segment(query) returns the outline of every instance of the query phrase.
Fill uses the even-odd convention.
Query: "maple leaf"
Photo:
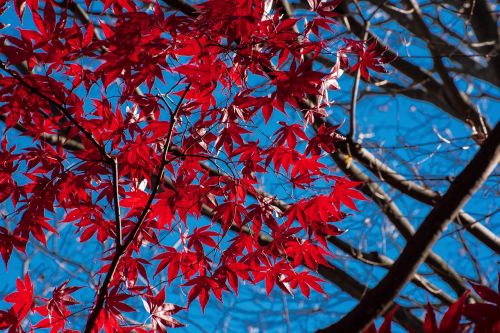
[[[266,292],[268,296],[276,284],[281,290],[282,290],[291,295],[293,294],[286,280],[289,275],[293,272],[290,264],[285,260],[281,260],[273,264],[272,265],[269,261],[265,262],[263,266],[259,267],[258,266],[253,268],[254,281],[258,282],[265,279]]]
[[[299,241],[297,240],[287,241],[286,245],[285,252],[289,257],[293,258],[293,263],[296,267],[304,261],[305,265],[315,271],[318,269],[318,265],[322,265],[327,266],[329,265],[325,257],[330,255],[326,250],[314,244],[310,240]]]
[[[325,126],[323,123],[317,130],[317,132],[315,136],[309,140],[305,151],[305,155],[311,153],[314,155],[320,155],[322,150],[328,153],[332,153],[336,150],[335,145],[338,142],[345,141],[345,137],[344,137],[336,131],[341,125],[333,126]]]
[[[333,191],[331,195],[332,200],[337,204],[340,209],[341,203],[345,205],[349,208],[358,211],[357,207],[353,199],[360,200],[366,200],[366,198],[358,191],[352,188],[362,184],[361,182],[356,182],[345,179],[337,178]]]
[[[250,268],[247,264],[235,261],[229,261],[231,262],[226,261],[224,264],[217,268],[213,275],[216,279],[224,282],[227,280],[232,289],[238,294],[238,287],[239,283],[238,282],[239,278],[246,280],[251,281],[250,272]]]
[[[122,312],[134,312],[135,310],[133,307],[123,302],[131,297],[129,294],[119,293],[119,288],[114,287],[106,297],[106,303],[105,307],[106,311],[116,316],[121,316]]]
[[[245,206],[237,203],[232,202],[228,202],[218,205],[214,210],[213,221],[221,220],[224,234],[228,231],[233,223],[238,226],[242,226],[242,222],[243,220],[242,216],[246,216],[246,210]]]
[[[454,333],[459,332],[460,324],[459,326],[460,319],[463,313],[465,303],[469,295],[469,292],[466,292],[454,303],[450,306],[444,315],[438,327],[434,311],[431,305],[428,302],[424,323],[424,333]]]
[[[202,253],[204,252],[203,245],[205,245],[214,248],[218,246],[213,237],[218,236],[220,234],[214,231],[210,231],[210,226],[205,226],[203,227],[194,229],[192,234],[188,236],[188,247],[193,247],[197,252]]]
[[[298,100],[302,99],[307,94],[316,95],[320,95],[320,91],[321,83],[324,77],[323,73],[310,70],[308,62],[303,62],[298,66],[293,62],[288,71],[276,71],[272,74],[276,77],[273,82],[276,86],[276,107],[281,110],[284,110],[284,103],[287,102],[293,106],[298,107]]]
[[[153,260],[161,260],[155,272],[155,275],[161,271],[168,267],[168,272],[167,276],[169,285],[178,277],[179,271],[181,271],[185,279],[189,280],[192,276],[198,272],[202,272],[204,267],[208,266],[210,260],[204,254],[186,250],[179,252],[174,248],[170,247],[165,247],[166,252],[160,254],[154,257]]]
[[[33,286],[30,278],[28,273],[26,273],[23,280],[18,278],[16,281],[16,285],[17,291],[11,293],[4,298],[5,301],[13,304],[12,308],[16,314],[18,318],[19,322],[23,320],[34,305],[34,295]]]
[[[297,141],[297,137],[298,137],[306,141],[309,139],[304,132],[299,124],[288,125],[284,122],[278,122],[282,126],[274,134],[276,137],[276,145],[281,145],[286,142],[289,148],[294,149],[296,145]]]
[[[278,172],[281,167],[288,173],[290,169],[300,158],[300,154],[295,150],[288,147],[282,146],[270,147],[266,152],[268,156],[266,159],[266,165],[269,165],[271,161],[274,163],[275,172]]]
[[[68,317],[70,316],[71,312],[66,309],[61,307],[57,309],[55,308],[50,309],[46,306],[38,306],[35,310],[39,315],[46,317],[38,322],[33,328],[40,328],[45,329],[50,328],[50,333],[65,332],[72,332],[65,327],[68,321]]]
[[[172,328],[185,326],[171,316],[184,308],[171,303],[165,303],[165,288],[162,288],[156,296],[152,296],[151,294],[146,294],[146,300],[142,299],[146,311],[150,314],[153,328],[158,332],[162,332],[168,327]]]
[[[147,281],[149,280],[145,265],[149,265],[151,263],[149,261],[143,258],[136,258],[128,255],[123,257],[120,261],[115,278],[118,282],[118,280],[125,282],[126,287],[130,290],[135,287],[139,277],[139,275]]]
[[[498,292],[496,292],[490,288],[470,282],[470,284],[474,290],[485,302],[472,303],[470,304],[465,304],[463,312],[466,317],[470,318],[475,325],[475,332],[483,332],[500,333],[500,281],[498,284]]]
[[[252,221],[252,229],[254,237],[258,237],[262,229],[262,225],[268,225],[271,229],[276,228],[277,224],[276,220],[273,215],[279,211],[272,203],[272,198],[260,198],[258,204],[252,204],[247,207],[248,213],[247,211],[245,222]]]
[[[24,253],[26,249],[27,240],[19,236],[14,235],[10,233],[6,228],[0,227],[0,253],[4,262],[6,269],[14,247],[18,250]]]
[[[322,294],[326,294],[322,287],[318,282],[323,282],[323,280],[315,276],[314,276],[307,272],[304,271],[299,273],[289,275],[288,277],[283,280],[283,282],[289,282],[291,288],[295,289],[295,288],[299,287],[303,295],[309,298],[311,288]]]
[[[117,329],[120,325],[118,319],[118,315],[112,312],[107,309],[102,309],[99,313],[95,322],[95,324],[92,328],[91,332],[96,333],[100,332],[101,328],[103,328],[105,333],[115,333]]]
[[[18,318],[18,314],[14,308],[11,308],[7,311],[0,310],[0,329],[8,329],[7,333],[18,333],[22,332],[22,326],[21,328],[22,318]]]
[[[392,333],[392,329],[391,328],[394,315],[398,308],[398,305],[394,305],[391,310],[385,315],[383,323],[381,325],[377,331],[377,329],[374,323],[373,323],[362,333]]]
[[[102,210],[97,207],[90,205],[81,205],[80,208],[72,210],[66,216],[62,222],[67,223],[77,220],[79,221],[74,224],[78,227],[77,231],[83,230],[80,236],[80,242],[84,242],[90,239],[97,233],[97,241],[103,242],[114,236],[113,222],[109,220],[104,219]]]
[[[198,298],[202,311],[204,311],[209,299],[210,291],[215,295],[217,299],[222,302],[222,291],[227,289],[226,285],[220,281],[210,277],[206,276],[200,276],[193,278],[182,286],[192,286],[192,287],[188,295],[188,307],[194,299]]]
[[[382,47],[378,45],[376,41],[372,41],[370,44],[366,45],[366,43],[362,41],[357,41],[348,39],[344,39],[347,44],[340,52],[351,52],[358,55],[358,62],[354,64],[350,70],[351,73],[359,70],[362,77],[366,80],[370,80],[369,68],[375,72],[388,73],[384,65],[394,60],[394,57],[386,55],[387,47]]]
[[[245,144],[241,134],[246,134],[250,132],[242,127],[234,123],[227,123],[220,132],[217,139],[215,146],[219,150],[222,146],[228,154],[232,154],[234,149],[234,142],[241,146]]]
[[[74,305],[79,303],[70,295],[83,287],[74,286],[70,287],[68,285],[69,281],[67,281],[62,284],[54,289],[52,294],[52,298],[48,301],[47,306],[48,310],[53,310],[59,314],[62,318],[65,314],[64,311],[68,305]]]

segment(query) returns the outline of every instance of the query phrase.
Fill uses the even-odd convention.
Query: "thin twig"
[[[408,242],[401,254],[385,277],[379,282],[377,286],[369,291],[356,307],[338,322],[318,332],[324,333],[331,332],[339,333],[348,332],[360,332],[367,328],[374,319],[387,310],[402,289],[429,254],[433,246],[447,226],[458,214],[463,206],[480,187],[497,165],[500,160],[500,123],[498,123],[472,160],[459,175],[442,198],[434,207],[413,236]]]
[[[349,123],[350,125],[349,132],[347,136],[350,140],[354,142],[355,137],[356,125],[356,111],[358,96],[359,86],[361,75],[361,66],[358,66],[356,73],[354,84],[351,97],[350,121]],[[363,43],[365,43],[368,37],[368,33],[370,25],[370,21],[365,21],[363,39]],[[362,61],[359,58],[358,61]]]
[[[118,161],[116,157],[115,157],[112,164],[113,178],[113,193],[115,206],[114,208],[115,212],[116,234],[116,245],[117,249],[121,247],[123,243],[122,234],[122,225],[120,209],[119,188],[119,176]]]

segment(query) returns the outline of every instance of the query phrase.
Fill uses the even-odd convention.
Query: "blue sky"
[[[471,130],[432,105],[400,96],[368,95],[360,100],[357,113],[359,140],[373,153],[388,161],[389,165],[402,174],[412,176],[408,165],[429,180],[427,184],[436,190],[445,191],[448,183],[442,177],[458,175],[466,161],[472,158],[477,148],[469,138]],[[309,300],[298,294],[291,298],[276,288],[267,298],[263,285],[243,285],[238,297],[227,292],[223,304],[212,298],[204,315],[196,302],[187,312],[181,312],[176,318],[190,326],[172,331],[182,332],[289,332],[293,330],[310,331],[323,327],[338,319],[337,315],[349,310],[356,302],[330,284],[324,283],[329,297],[313,293]],[[28,246],[29,262],[22,254],[16,253],[12,256],[7,272],[0,264],[0,293],[12,292],[17,277],[27,268],[40,291],[50,285],[55,286],[70,278],[72,285],[88,285],[88,276],[84,269],[93,272],[100,268],[99,255],[103,250],[96,241],[82,245],[75,241],[74,227],[65,226],[58,236],[52,236],[47,244],[59,254],[53,255],[35,246]],[[378,251],[395,259],[405,243],[372,201],[360,203],[360,212],[355,212],[342,223],[342,228],[349,230],[341,237],[366,251]],[[477,273],[457,239],[457,233],[452,224],[433,250],[451,263],[462,275],[474,277]],[[498,206],[498,169],[483,188],[466,206],[466,211],[480,219],[495,211]],[[386,43],[396,51],[418,65],[429,66],[430,62],[428,58],[411,58],[429,55],[417,42],[405,45],[405,34],[398,26],[389,27],[395,30],[386,35]],[[334,249],[338,256],[332,262],[342,267],[368,286],[373,286],[384,274],[385,270],[360,264]],[[462,235],[471,244],[471,252],[478,256],[481,271],[490,284],[497,278],[498,260],[491,251],[472,239],[466,232]],[[416,229],[430,210],[429,207],[393,193],[396,202]],[[500,113],[492,111],[500,108],[500,99],[480,98],[475,101],[492,125],[500,120]],[[331,97],[338,103],[349,101],[353,80],[345,74],[339,81],[342,90],[331,92]],[[187,289],[175,282],[167,291],[167,301],[183,305],[186,301]],[[347,133],[348,117],[344,107],[334,105],[328,110],[333,123],[344,123],[342,130]],[[12,25],[0,33],[11,34],[19,23],[11,6],[0,19]],[[265,181],[267,191],[283,197],[288,195],[275,178]],[[424,304],[429,298],[420,290],[409,284],[402,294],[411,295]],[[31,145],[31,139],[18,137],[16,132],[11,130],[7,133],[9,141],[21,147]],[[474,81],[473,93],[487,90],[499,96],[498,89],[483,82]],[[495,234],[500,234],[500,225],[494,216],[483,221]],[[75,294],[82,300],[90,301],[94,295],[86,288]],[[270,124],[283,120],[290,122],[301,120],[292,116],[288,120],[277,113],[271,120]],[[451,294],[450,289],[438,279],[430,277],[432,282]],[[174,232],[164,240],[175,243],[177,236]],[[459,25],[454,25],[457,33],[466,33]],[[400,304],[413,305],[409,301],[399,298]],[[33,26],[27,16],[24,23],[26,27]],[[388,76],[398,75],[390,66]],[[419,272],[428,273],[429,269],[424,266]],[[6,303],[0,303],[0,309],[6,309]],[[147,319],[143,316],[135,319],[142,322]],[[465,85],[465,81],[458,79],[458,85]],[[82,320],[87,313],[81,312],[82,317],[74,320]],[[0,226],[6,224],[2,218]],[[366,89],[362,83],[361,92]],[[405,144],[417,146],[409,148]],[[154,252],[154,248],[144,250]],[[275,130],[270,126],[267,131]],[[8,211],[9,207],[0,207]]]

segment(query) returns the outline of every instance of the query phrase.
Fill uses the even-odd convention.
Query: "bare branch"
[[[407,179],[378,159],[372,154],[358,144],[351,142],[340,143],[338,147],[344,154],[348,153],[382,181],[386,182],[393,187],[403,193],[421,202],[432,206],[440,199],[441,195],[437,192],[419,185],[414,182]],[[500,238],[480,223],[474,220],[474,218],[465,212],[461,211],[455,220],[456,223],[462,226],[478,239],[495,252],[500,253]]]
[[[388,48],[387,54],[395,59],[391,64],[402,73],[421,85],[426,89],[427,93],[434,95],[440,102],[440,107],[446,112],[472,127],[481,135],[486,136],[489,129],[487,122],[478,112],[463,93],[459,92],[458,95],[455,94],[440,83],[427,71],[418,66],[411,63],[399,57],[392,51]],[[363,38],[363,25],[351,16],[346,2],[342,2],[337,8],[338,12],[345,16],[345,25],[359,38]],[[383,42],[371,32],[368,37],[372,40],[376,41],[381,47],[385,47]],[[483,139],[477,137],[479,141]]]
[[[421,225],[415,234],[408,242],[402,253],[386,276],[380,282],[376,287],[369,291],[352,311],[338,322],[318,332],[324,333],[329,332],[342,333],[363,331],[374,319],[388,309],[393,300],[399,293],[420,265],[428,256],[432,247],[450,222],[458,215],[459,211],[484,182],[500,161],[500,122],[496,126],[473,159],[457,177],[441,200],[437,203]]]
[[[358,98],[358,94],[359,86],[361,75],[361,66],[359,66],[356,72],[351,98],[351,103],[349,123],[349,131],[347,136],[351,141],[355,141],[356,125],[356,110]],[[365,21],[363,29],[364,30],[363,37],[363,42],[366,42],[368,35],[369,31],[370,23],[369,21]]]
[[[352,163],[348,163],[348,157],[339,151],[332,155],[336,163],[343,171],[353,179],[364,183],[360,190],[373,200],[380,208],[395,227],[407,241],[413,237],[414,233],[414,229],[410,222],[406,219],[398,207],[379,185],[374,182],[360,169]],[[431,251],[429,255],[426,259],[426,264],[445,281],[449,284],[452,289],[459,295],[463,294],[467,288],[461,276],[439,256]]]
[[[327,240],[345,253],[358,260],[364,263],[375,266],[379,266],[384,268],[391,269],[394,262],[393,260],[375,251],[367,253],[356,249],[352,246],[338,237],[331,237]],[[452,304],[455,300],[438,287],[431,283],[420,274],[416,273],[412,278],[412,283],[421,288],[441,301],[445,304]]]

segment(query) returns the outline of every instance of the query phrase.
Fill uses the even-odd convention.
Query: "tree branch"
[[[440,193],[421,186],[414,182],[407,179],[378,159],[367,150],[363,148],[358,144],[351,141],[339,143],[338,149],[345,154],[349,153],[354,158],[378,178],[403,193],[423,203],[433,206],[441,197]],[[480,241],[490,248],[493,252],[500,253],[500,238],[479,222],[475,221],[474,218],[462,210],[454,221],[458,224],[462,226]],[[326,123],[330,126],[332,124]]]
[[[478,48],[483,53],[487,54],[488,63],[491,70],[492,74],[496,76],[497,81],[497,85],[500,85],[500,52],[499,48],[500,36],[498,24],[498,20],[495,16],[486,0],[475,0],[470,14],[472,26],[478,41],[484,45]]]
[[[161,163],[159,169],[159,173],[156,178],[146,204],[138,220],[133,229],[128,236],[122,246],[116,246],[116,251],[104,280],[97,294],[97,301],[88,318],[84,331],[84,333],[89,333],[91,332],[100,313],[104,305],[110,283],[118,265],[119,261],[124,254],[135,239],[146,218],[158,190],[163,179],[164,169],[167,163],[166,157],[170,148],[175,125],[177,121],[177,116],[185,97],[190,88],[190,83],[185,89],[183,94],[173,114],[171,119],[165,144],[163,149]]]
[[[356,131],[356,110],[358,98],[358,93],[361,75],[361,67],[360,65],[356,71],[351,97],[351,103],[349,123],[349,131],[347,135],[350,141],[355,141]],[[367,41],[369,31],[370,23],[369,21],[365,21],[363,29],[364,30],[363,37],[363,42]]]
[[[120,209],[119,188],[119,179],[118,160],[115,158],[113,158],[112,168],[113,186],[113,194],[115,206],[114,208],[115,214],[116,234],[116,238],[115,242],[118,249],[123,245],[122,232],[122,226]]]
[[[437,34],[432,34],[435,41],[433,45],[440,56],[445,55],[451,60],[458,64],[469,73],[481,79],[489,82],[495,85],[499,85],[500,83],[492,71],[488,71],[486,67],[482,66],[478,61],[464,53],[459,47],[451,44]],[[387,5],[385,0],[367,0],[372,4],[378,8],[382,8],[390,17],[407,30],[412,33],[417,37],[423,40],[425,39],[422,31],[417,25],[414,19],[413,19],[407,14],[402,12],[392,5]]]
[[[394,262],[393,260],[375,251],[367,253],[356,249],[352,246],[338,237],[329,237],[328,241],[347,254],[356,259],[366,264],[374,266],[379,266],[387,269],[391,269]],[[411,279],[413,284],[424,290],[438,299],[444,304],[448,305],[453,304],[455,300],[441,289],[430,282],[421,275],[417,273]]]
[[[374,182],[360,169],[352,163],[347,163],[348,157],[339,151],[332,155],[335,161],[341,170],[353,179],[364,183],[360,190],[373,200],[396,228],[403,237],[408,241],[414,236],[414,229],[410,222],[407,220],[394,202],[379,185]],[[426,259],[426,264],[449,285],[454,290],[457,295],[461,295],[467,288],[461,276],[439,256],[431,251],[429,255]]]
[[[65,107],[50,97],[43,94],[33,87],[15,72],[7,68],[3,62],[0,62],[0,68],[7,73],[21,84],[27,88],[30,92],[46,101],[53,107],[60,111],[69,121],[75,125],[78,129],[96,148],[100,152],[104,159],[106,163],[110,164],[112,159],[106,151],[104,147],[100,145],[90,132],[85,129],[68,111]]]
[[[356,307],[338,322],[317,333],[333,332],[337,333],[362,331],[378,316],[388,309],[393,300],[409,280],[419,266],[429,254],[433,245],[439,238],[447,226],[458,214],[460,210],[470,198],[484,182],[500,161],[500,122],[490,134],[473,159],[450,186],[447,192],[425,219],[415,234],[408,242],[402,253],[386,276],[382,279],[378,285],[367,293]]]
[[[418,66],[407,61],[397,56],[394,52],[387,48],[387,53],[389,57],[393,57],[396,59],[390,64],[402,73],[422,85],[426,89],[428,93],[433,95],[438,99],[442,100],[442,104],[449,106],[442,110],[465,123],[474,128],[481,134],[487,136],[486,132],[483,133],[483,127],[486,131],[490,131],[486,120],[475,110],[470,102],[465,95],[460,93],[460,98],[456,100],[452,98],[446,98],[447,94],[445,87],[434,78],[432,74]],[[363,25],[351,16],[346,2],[344,0],[336,9],[337,12],[345,16],[345,24],[350,31],[360,38],[363,38]],[[385,47],[384,43],[376,36],[370,32],[369,38],[377,42],[380,47]],[[455,95],[447,93],[451,96]]]
[[[434,57],[433,61],[434,66],[442,81],[445,94],[445,97],[453,107],[460,111],[461,117],[465,117],[463,120],[467,123],[471,124],[477,140],[480,143],[486,138],[488,130],[484,121],[471,102],[466,95],[460,92],[457,87],[447,68],[445,66],[435,46],[437,42],[434,35],[430,31],[428,26],[425,24],[419,4],[414,0],[405,0],[408,6],[412,8],[412,12],[416,23],[426,39],[429,50]]]

